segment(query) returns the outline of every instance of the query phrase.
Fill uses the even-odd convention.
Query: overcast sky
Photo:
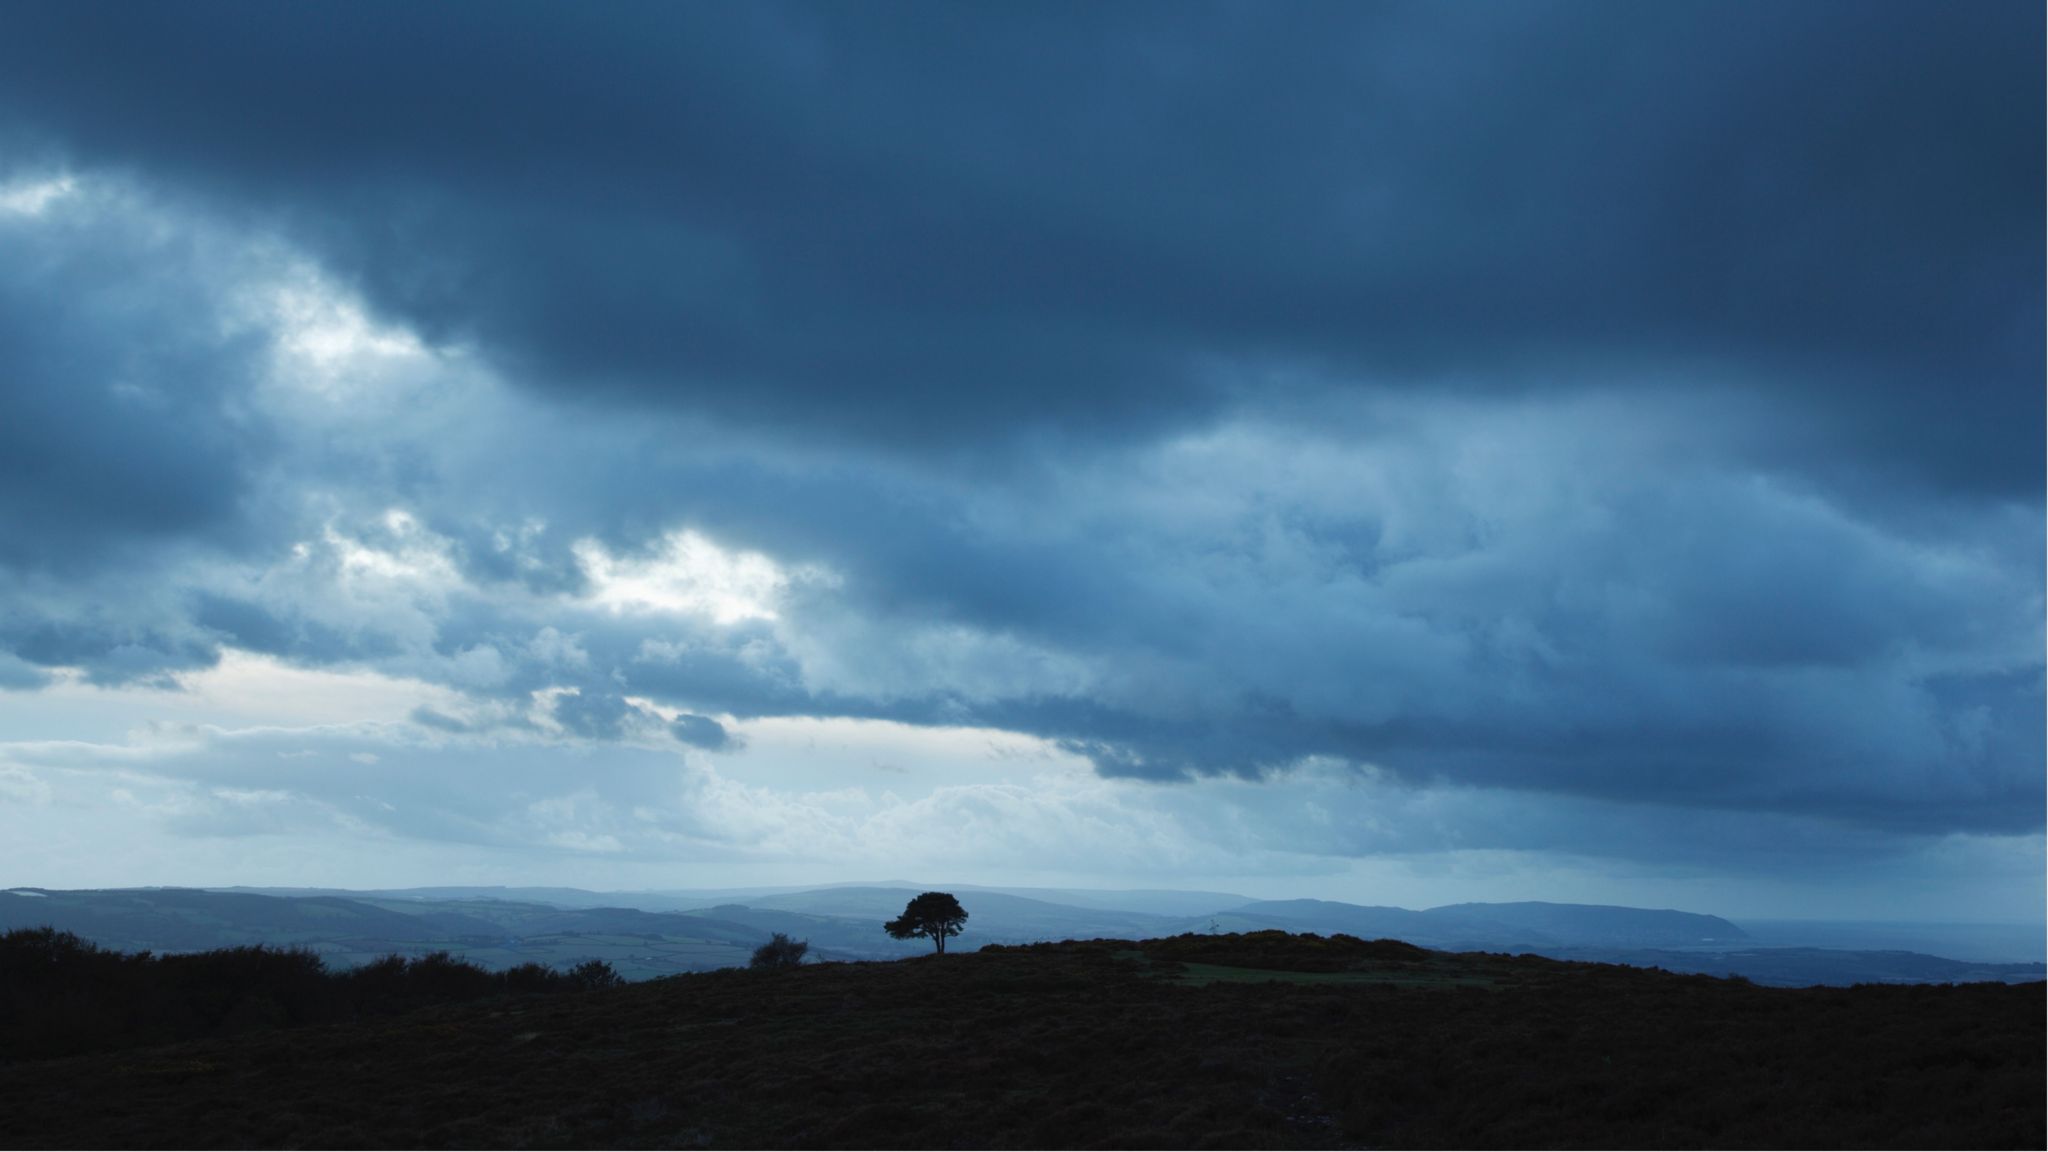
[[[613,889],[873,879],[1197,888],[1417,906],[1473,898],[1670,905],[1729,915],[2038,919],[2044,895],[2043,11],[2039,3],[925,4],[109,4],[63,1],[0,8],[0,885],[554,883]]]

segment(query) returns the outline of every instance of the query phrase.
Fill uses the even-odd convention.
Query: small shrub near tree
[[[783,933],[774,933],[770,941],[757,948],[751,958],[750,967],[754,969],[780,969],[793,968],[801,965],[809,947],[806,941],[796,940]]]

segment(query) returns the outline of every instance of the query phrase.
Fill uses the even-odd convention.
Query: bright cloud
[[[22,180],[0,184],[0,213],[31,217],[40,216],[55,202],[71,195],[77,190],[77,183],[69,176]]]
[[[590,581],[589,602],[614,612],[647,612],[702,616],[720,624],[777,619],[776,604],[790,585],[793,577],[762,553],[729,551],[693,530],[677,530],[665,534],[650,555],[616,556],[593,538],[579,541],[571,549]]]

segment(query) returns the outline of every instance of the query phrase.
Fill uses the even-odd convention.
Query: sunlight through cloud
[[[0,183],[0,214],[33,217],[41,216],[54,203],[73,194],[77,189],[76,180],[68,176]]]
[[[616,613],[651,613],[704,616],[723,626],[750,620],[777,620],[776,602],[791,583],[791,574],[761,553],[727,550],[693,530],[678,530],[664,536],[660,548],[648,557],[618,556],[593,539],[577,541],[572,550],[591,585],[590,602]]]

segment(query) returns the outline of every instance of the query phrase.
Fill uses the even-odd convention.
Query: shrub
[[[277,948],[259,945],[164,956],[154,959],[156,998],[161,1002],[180,1003],[208,1028],[219,1028],[233,1020],[232,1031],[267,1023],[302,1023],[336,1016],[338,993],[319,955],[299,947]]]
[[[476,998],[499,990],[499,980],[480,966],[456,957],[445,951],[437,951],[412,959],[407,969],[408,992],[418,997],[434,1000],[459,1000]]]
[[[574,990],[588,990],[608,988],[623,985],[625,981],[606,960],[590,959],[570,969],[566,974],[567,985]]]
[[[756,969],[781,969],[792,968],[800,965],[808,951],[808,942],[800,940],[795,940],[783,933],[774,933],[770,941],[755,950],[750,961],[750,967]]]
[[[535,962],[528,962],[509,969],[501,974],[506,990],[513,993],[544,993],[559,990],[566,982],[566,978],[548,966]]]
[[[443,951],[413,958],[393,953],[352,969],[331,972],[319,955],[305,948],[252,946],[159,956],[105,950],[71,933],[44,927],[0,932],[0,1060],[53,1057],[257,1029],[399,1013],[427,1005],[514,993],[554,993],[615,986],[625,981],[606,961],[592,959],[563,974],[533,962],[496,974]]]

